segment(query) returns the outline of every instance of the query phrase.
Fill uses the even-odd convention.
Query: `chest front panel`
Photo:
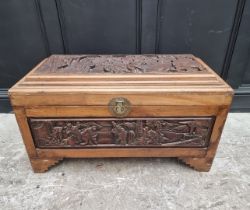
[[[214,120],[210,117],[205,118],[141,118],[121,119],[121,120],[113,118],[85,119],[59,119],[38,119],[30,118],[30,125],[35,143],[39,148],[53,148],[57,147],[70,148],[81,147],[79,148],[92,147],[172,147],[205,147],[209,144],[209,139]]]

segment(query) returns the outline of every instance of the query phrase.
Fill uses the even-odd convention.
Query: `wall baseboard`
[[[250,86],[248,85],[242,85],[236,90],[235,91],[234,99],[232,104],[231,111],[234,112],[250,112]]]
[[[8,89],[2,88],[0,88],[0,113],[8,113],[12,111],[11,105],[9,100],[8,93]]]

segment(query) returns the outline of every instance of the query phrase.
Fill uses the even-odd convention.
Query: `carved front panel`
[[[132,119],[104,119],[29,119],[30,126],[36,146],[40,148],[54,148],[99,147],[206,147],[208,144],[211,130],[213,123],[213,118],[168,118]]]

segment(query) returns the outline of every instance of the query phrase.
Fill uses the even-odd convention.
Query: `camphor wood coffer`
[[[9,91],[10,98],[31,164],[35,172],[43,172],[64,158],[85,158],[126,157],[177,157],[198,171],[209,171],[213,161],[233,95],[233,90],[201,60],[191,55],[53,55],[43,61],[15,85]]]

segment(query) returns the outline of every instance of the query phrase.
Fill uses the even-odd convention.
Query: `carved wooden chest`
[[[70,55],[53,55],[43,61],[13,87],[9,91],[11,101],[34,172],[43,172],[63,158],[146,157],[177,157],[187,164],[200,171],[209,171],[215,154],[233,95],[233,90],[203,62],[199,59],[191,55]]]

